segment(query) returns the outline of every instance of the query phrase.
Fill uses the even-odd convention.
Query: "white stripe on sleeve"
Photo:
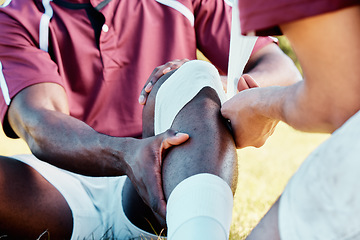
[[[11,101],[9,94],[7,83],[6,84],[5,78],[3,73],[3,69],[1,61],[0,62],[0,87],[6,104],[9,105]]]
[[[41,18],[40,22],[39,31],[39,43],[40,49],[47,52],[48,50],[49,29],[50,18],[51,19],[53,15],[53,10],[50,4],[50,1],[52,0],[43,0],[42,2],[45,9],[45,11]]]
[[[190,22],[192,27],[193,25],[194,27],[194,16],[192,12],[185,6],[181,3],[175,0],[155,0],[158,2],[162,4],[170,7],[176,10],[186,17]]]
[[[4,8],[8,6],[11,2],[13,0],[6,0],[1,3],[3,4],[0,4],[0,8]]]

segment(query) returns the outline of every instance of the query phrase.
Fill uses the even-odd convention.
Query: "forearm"
[[[127,158],[126,154],[133,143],[137,139],[111,137],[97,132],[83,122],[60,112],[49,110],[41,110],[35,115],[25,118],[19,117],[11,123],[16,133],[27,142],[33,154],[42,160],[59,167],[67,170],[85,175],[98,176],[109,176],[122,175],[126,173],[126,166],[125,159]]]
[[[301,112],[302,115],[291,116],[287,115],[287,119],[291,119],[298,128],[306,130],[332,132],[338,128],[360,109],[360,94],[359,96],[360,83],[359,79],[360,73],[359,63],[360,55],[360,6],[354,6],[340,10],[296,21],[281,25],[282,32],[286,35],[295,51],[304,72],[304,82],[298,89],[294,98],[296,98],[294,103],[288,102],[285,112]],[[308,122],[313,123],[315,126],[307,126]],[[305,123],[300,123],[303,119]]]
[[[293,84],[302,79],[302,77],[300,73],[291,59],[285,54],[282,51],[279,47],[274,44],[271,44],[258,51],[253,57],[251,57],[244,71],[245,74],[249,74],[258,84],[260,87],[275,86],[287,86]]]
[[[272,119],[276,119],[284,122],[297,129],[302,131],[331,133],[339,127],[350,117],[357,111],[355,106],[351,108],[346,108],[342,105],[338,103],[336,99],[330,94],[326,94],[326,90],[315,90],[308,86],[307,87],[306,81],[302,81],[290,86],[280,87],[273,87],[254,89],[254,90],[258,91],[258,99],[252,109],[258,114]]]

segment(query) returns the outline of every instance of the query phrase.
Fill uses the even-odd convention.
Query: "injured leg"
[[[202,61],[190,61],[177,70],[162,77],[154,86],[148,98],[143,113],[143,137],[149,137],[162,132],[169,128],[190,134],[190,138],[187,142],[170,150],[163,161],[163,187],[165,196],[168,202],[167,209],[167,216],[168,234],[171,240],[182,239],[228,239],[231,218],[233,194],[236,186],[237,168],[237,159],[235,145],[231,134],[227,126],[227,121],[221,117],[220,110],[221,102],[225,99],[219,76],[216,69],[210,64]],[[126,213],[132,222],[139,218],[136,212],[130,210]],[[133,205],[127,207],[134,209]],[[126,189],[132,189],[128,185]]]

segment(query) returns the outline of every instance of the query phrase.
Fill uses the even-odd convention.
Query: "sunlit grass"
[[[17,154],[26,153],[30,153],[30,151],[26,144],[23,140],[19,139],[13,139],[7,138],[4,134],[0,123],[0,155],[5,156],[9,156]]]

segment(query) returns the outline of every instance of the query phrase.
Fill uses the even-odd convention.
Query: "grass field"
[[[321,134],[317,134],[303,133],[296,131],[281,122],[274,134],[262,148],[248,148],[238,151],[239,163],[239,180],[234,202],[233,221],[230,239],[235,240],[244,239],[281,193],[288,180],[308,154],[318,145],[326,139],[329,135]],[[3,135],[2,130],[0,130],[0,155],[10,155],[29,152],[29,150],[24,142],[20,140],[10,140]]]

